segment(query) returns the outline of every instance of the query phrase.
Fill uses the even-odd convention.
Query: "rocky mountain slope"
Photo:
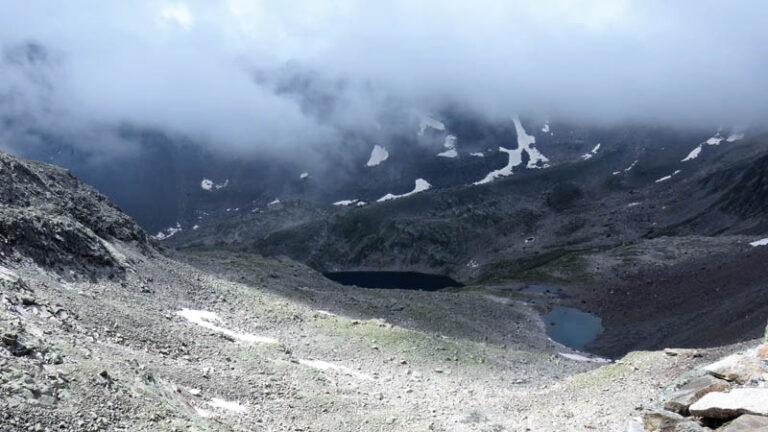
[[[286,259],[217,251],[178,255],[158,248],[141,230],[103,197],[62,170],[3,154],[4,220],[4,248],[0,260],[0,431],[44,430],[174,430],[207,431],[284,430],[326,431],[407,430],[495,431],[512,430],[622,430],[639,411],[662,403],[661,389],[691,368],[710,362],[738,347],[677,351],[675,356],[662,352],[636,352],[611,365],[596,362],[550,340],[530,298],[478,288],[449,292],[362,289],[337,285],[302,264]]]

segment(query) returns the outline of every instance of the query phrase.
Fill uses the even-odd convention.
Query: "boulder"
[[[755,356],[749,355],[736,354],[727,357],[704,368],[708,373],[716,377],[733,381],[739,384],[744,384],[754,379],[759,379],[762,375],[768,371],[763,365],[763,360]]]
[[[699,377],[695,378],[683,386],[677,391],[670,396],[664,405],[664,409],[685,415],[687,415],[689,407],[705,395],[712,392],[720,392],[728,389],[732,386],[728,382],[709,375]]]
[[[757,356],[762,359],[768,359],[768,344],[764,344],[758,348]]]
[[[707,430],[695,422],[676,413],[663,410],[652,410],[645,413],[643,418],[644,428],[644,432],[703,432]]]
[[[754,432],[761,431],[765,432],[768,431],[768,417],[752,415],[742,415],[717,431],[722,432]]]
[[[768,416],[768,388],[741,388],[734,389],[727,393],[719,392],[708,393],[695,403],[689,407],[690,414],[695,416],[726,420],[737,417],[743,414],[750,414]]]

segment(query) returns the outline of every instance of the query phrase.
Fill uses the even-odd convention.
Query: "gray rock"
[[[709,393],[703,397],[689,408],[691,415],[725,420],[737,417],[743,414],[753,414],[757,415],[768,416],[768,388],[742,388],[732,390],[728,393],[718,392]]]
[[[705,395],[711,392],[720,392],[728,389],[732,386],[726,381],[707,375],[695,378],[683,386],[677,391],[670,396],[664,405],[664,409],[685,415],[687,415],[689,407]]]
[[[704,368],[708,373],[716,377],[734,381],[740,384],[746,383],[753,379],[757,379],[761,377],[763,373],[768,372],[764,366],[762,360],[756,357],[747,355],[736,354],[725,358]]]
[[[745,432],[768,431],[768,417],[753,415],[742,415],[730,423],[719,430],[719,432]]]
[[[663,410],[653,410],[645,413],[643,419],[644,427],[646,432],[703,432],[707,430],[692,420],[675,413]]]

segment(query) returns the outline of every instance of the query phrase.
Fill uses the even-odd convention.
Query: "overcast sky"
[[[166,1],[144,0],[0,0],[0,44],[3,54],[0,72],[0,117],[73,137],[85,146],[104,146],[109,140],[104,133],[124,124],[154,128],[228,149],[290,148],[335,140],[345,128],[373,129],[392,102],[415,112],[433,112],[448,104],[459,104],[491,118],[507,119],[515,113],[543,118],[569,117],[584,121],[642,121],[716,127],[764,120],[768,114],[768,6],[761,0],[472,0],[376,0],[192,0]],[[302,109],[298,98],[274,91],[280,74],[298,69],[317,77],[312,83],[339,98],[331,113],[323,116]],[[24,50],[31,42],[45,48],[43,60],[30,61]],[[7,125],[0,139],[18,140]]]

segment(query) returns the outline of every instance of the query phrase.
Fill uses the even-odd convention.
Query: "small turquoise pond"
[[[555,305],[550,312],[542,315],[542,319],[547,326],[547,334],[555,341],[569,347],[577,350],[584,351],[585,346],[597,338],[603,332],[602,320],[598,317],[592,314],[573,308]]]

